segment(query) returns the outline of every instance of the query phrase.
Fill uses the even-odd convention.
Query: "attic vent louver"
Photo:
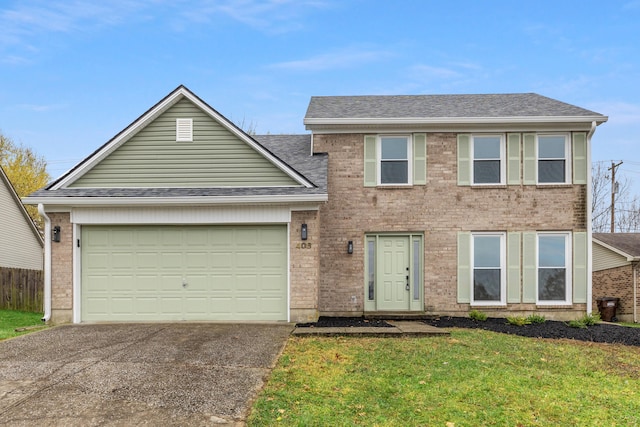
[[[177,118],[176,121],[176,141],[184,141],[189,142],[193,141],[193,119],[189,118]]]

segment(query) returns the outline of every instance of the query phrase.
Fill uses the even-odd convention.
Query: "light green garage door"
[[[254,226],[83,226],[81,250],[82,262],[81,313],[82,321],[163,321],[186,320],[287,320],[287,228],[283,225]]]

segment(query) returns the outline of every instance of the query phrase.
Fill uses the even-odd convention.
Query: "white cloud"
[[[31,104],[21,104],[16,107],[21,109],[36,112],[45,112],[63,109],[67,106],[63,104],[51,104],[47,105]]]
[[[383,50],[371,49],[371,50],[355,48],[349,48],[332,52],[320,54],[308,58],[282,62],[273,64],[268,67],[272,68],[295,71],[321,71],[333,69],[342,69],[357,66],[368,63],[375,62],[391,57],[393,53]]]
[[[609,116],[608,125],[633,125],[640,126],[640,104],[635,104],[618,101],[610,102],[595,103],[589,107],[602,114]]]

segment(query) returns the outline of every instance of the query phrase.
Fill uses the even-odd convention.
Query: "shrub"
[[[576,328],[586,328],[589,326],[597,325],[600,321],[600,315],[597,313],[593,313],[591,314],[586,314],[580,318],[569,322],[568,326]]]
[[[532,314],[527,317],[527,319],[528,321],[533,324],[540,324],[545,322],[546,320],[545,316],[542,315]]]
[[[474,320],[479,321],[486,321],[488,317],[487,314],[477,310],[473,310],[469,312],[469,317]]]
[[[512,325],[521,326],[528,325],[526,324],[531,324],[531,322],[528,318],[521,316],[511,316],[506,318],[508,323]]]

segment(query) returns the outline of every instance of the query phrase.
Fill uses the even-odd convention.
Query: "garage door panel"
[[[82,321],[123,320],[287,320],[287,229],[285,225],[268,226],[84,226],[82,230]]]

